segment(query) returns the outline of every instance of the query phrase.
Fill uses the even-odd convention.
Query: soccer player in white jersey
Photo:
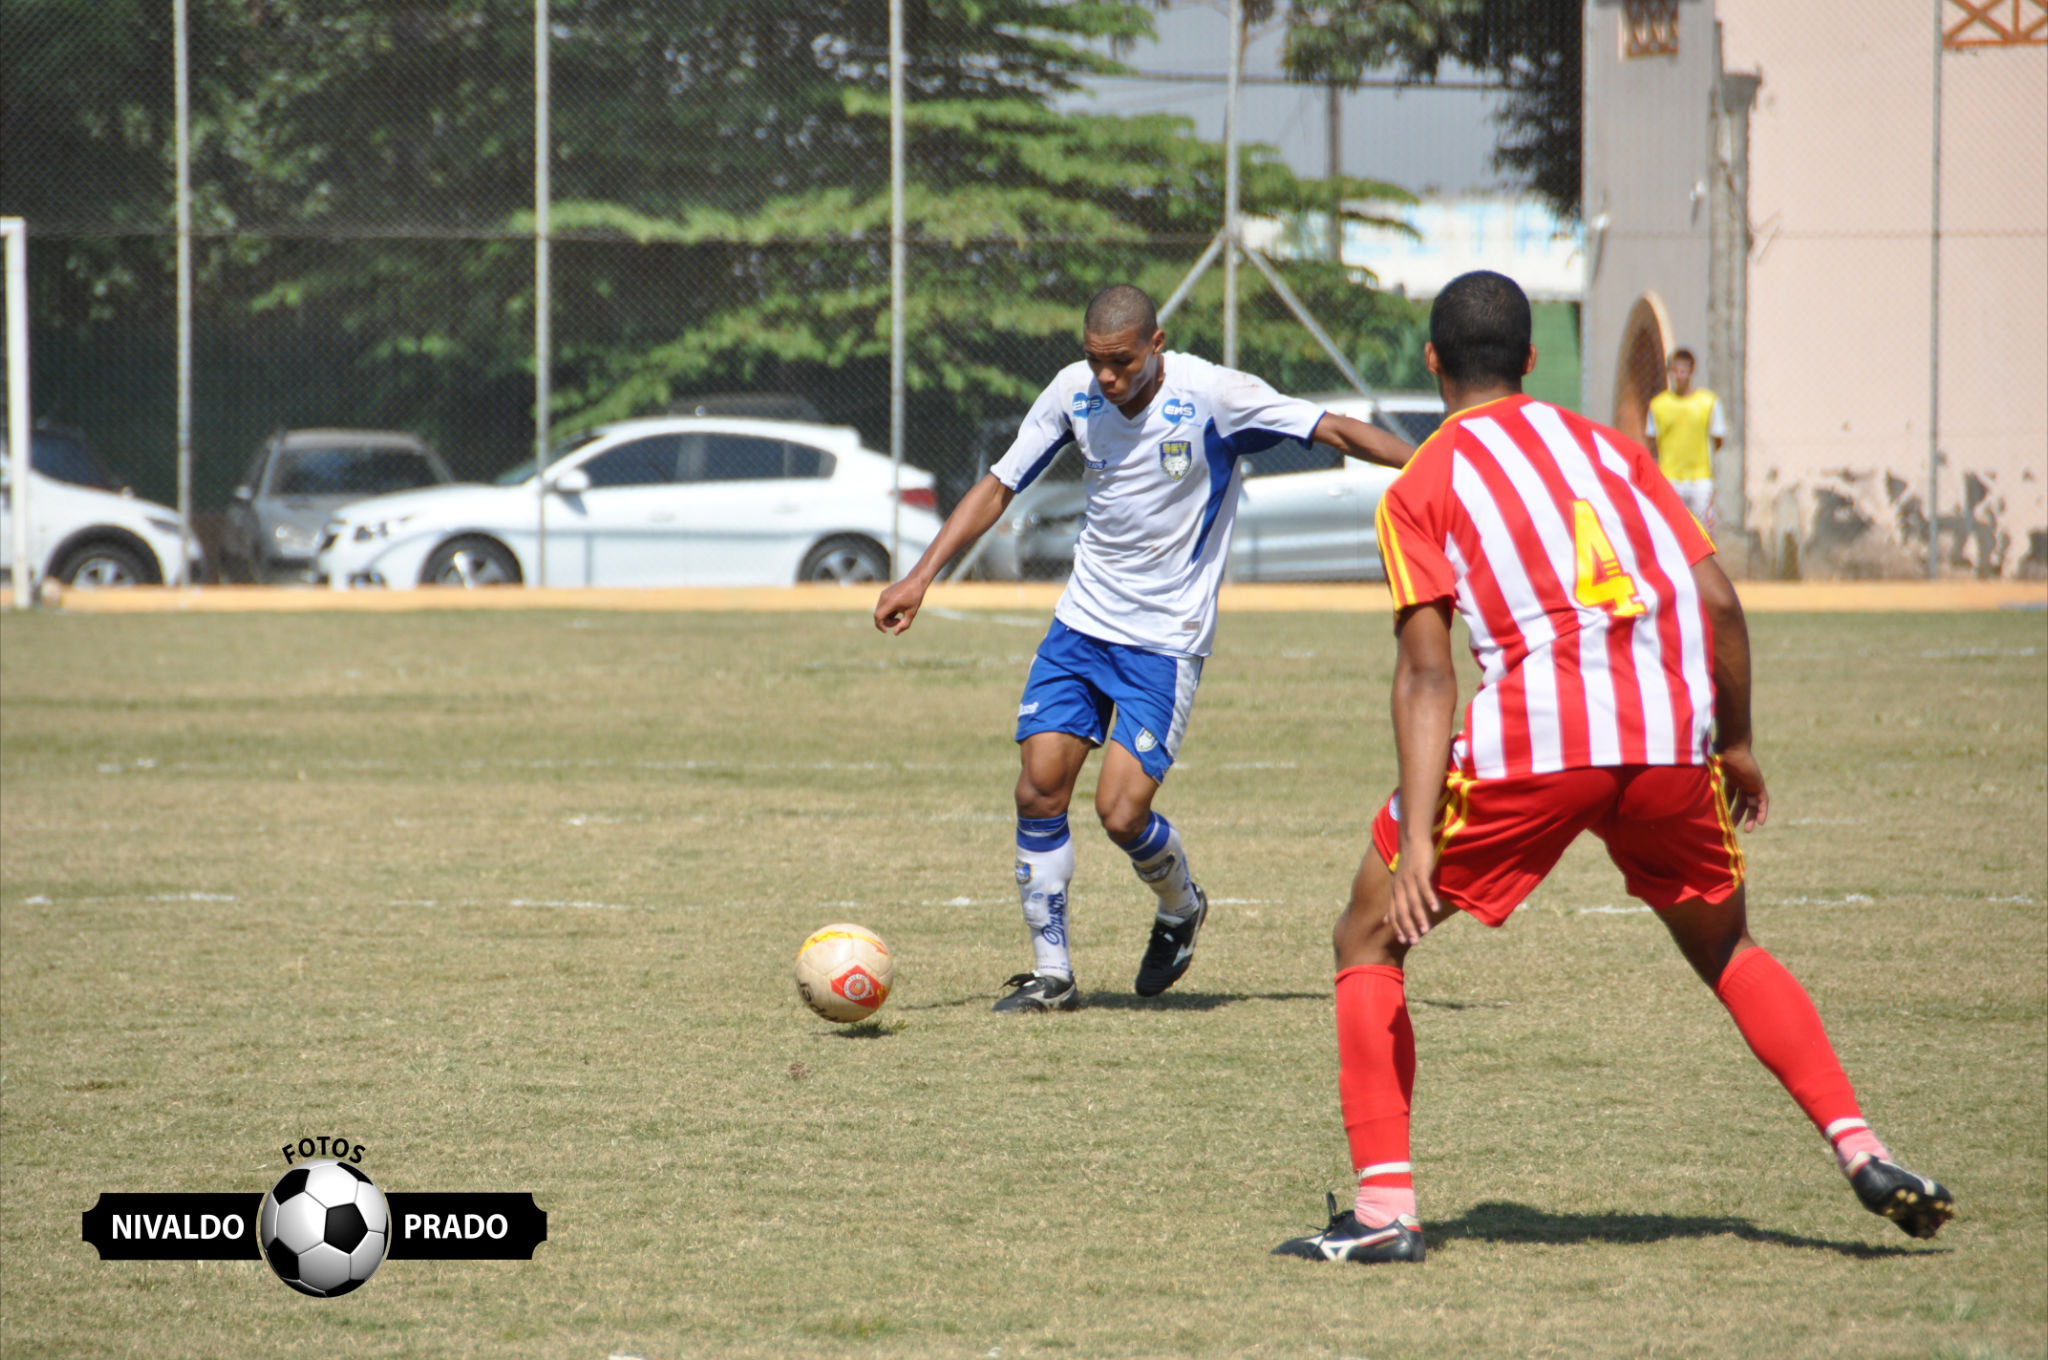
[[[1035,967],[1012,978],[995,1011],[1009,1013],[1073,1009],[1080,1002],[1067,938],[1068,888],[1075,862],[1066,816],[1075,784],[1091,750],[1108,742],[1095,799],[1098,819],[1157,898],[1154,927],[1135,980],[1138,995],[1158,996],[1187,972],[1207,900],[1191,873],[1180,835],[1151,805],[1181,743],[1202,667],[1213,645],[1217,594],[1226,565],[1245,457],[1283,442],[1321,443],[1360,459],[1401,467],[1413,450],[1392,434],[1276,392],[1261,379],[1167,349],[1152,300],[1136,287],[1117,284],[1094,297],[1084,317],[1084,360],[1064,367],[1033,405],[1009,451],[961,501],[911,572],[882,593],[873,615],[878,629],[896,635],[910,627],[937,572],[994,524],[1011,501],[1071,443],[1083,461],[1088,504],[1071,577],[1026,681],[1015,731],[1020,747],[1016,876]]]

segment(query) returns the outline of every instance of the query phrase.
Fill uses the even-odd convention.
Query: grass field
[[[860,616],[564,613],[0,618],[0,1345],[13,1356],[1098,1356],[1105,1355],[2039,1357],[2048,1342],[2048,627],[2041,614],[1757,618],[1759,740],[1776,812],[1750,844],[1754,930],[1811,988],[1879,1133],[1958,1193],[1961,1217],[1933,1244],[1913,1243],[1857,1206],[1813,1133],[1596,851],[1582,846],[1502,931],[1451,922],[1409,961],[1418,1052],[1416,1171],[1431,1253],[1424,1268],[1320,1267],[1268,1257],[1276,1241],[1321,1225],[1323,1192],[1349,1179],[1336,1104],[1328,928],[1393,773],[1385,697],[1392,656],[1383,619],[1291,614],[1228,617],[1179,768],[1162,796],[1216,905],[1193,973],[1156,1003],[1128,993],[1151,901],[1110,845],[1080,823],[1074,920],[1084,1011],[1016,1021],[987,1013],[1000,979],[1028,962],[1011,882],[1011,714],[1042,617],[927,614],[906,638],[880,639]],[[256,1263],[100,1263],[78,1219],[102,1190],[263,1190],[282,1171],[281,1143],[325,1132],[365,1144],[364,1168],[387,1190],[532,1190],[552,1233],[531,1263],[394,1262],[345,1300],[299,1298]],[[835,1030],[799,1006],[787,970],[806,932],[842,918],[882,931],[899,955],[899,990],[877,1025]]]

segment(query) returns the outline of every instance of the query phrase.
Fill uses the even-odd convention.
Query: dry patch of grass
[[[1010,882],[1011,713],[1039,627],[1012,616],[931,617],[892,642],[852,615],[0,616],[0,1328],[8,1354],[733,1355],[2037,1356],[2048,1342],[2048,847],[2048,645],[2040,615],[1758,618],[1760,740],[1777,807],[1772,828],[1749,841],[1756,933],[1809,983],[1879,1131],[1960,1195],[1963,1216],[1929,1249],[1859,1209],[1809,1130],[1593,847],[1580,847],[1503,931],[1453,924],[1410,961],[1420,1072],[1415,1148],[1432,1255],[1420,1271],[1324,1270],[1265,1256],[1347,1179],[1336,1104],[1326,931],[1394,771],[1384,711],[1391,652],[1382,620],[1308,615],[1232,616],[1162,807],[1177,820],[1217,907],[1195,971],[1157,1003],[1129,995],[1150,901],[1110,845],[1082,830],[1074,922],[1086,1010],[1009,1024],[987,1014],[999,980],[1027,961]],[[395,1262],[343,1301],[301,1299],[254,1264],[102,1264],[79,1239],[79,1214],[101,1190],[264,1188],[286,1139],[321,1131],[357,1139],[385,1189],[532,1189],[552,1232],[533,1263]],[[787,966],[806,932],[836,918],[880,929],[899,954],[899,991],[876,1025],[832,1029],[796,1002]]]

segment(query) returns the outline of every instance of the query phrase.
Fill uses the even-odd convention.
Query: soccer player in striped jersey
[[[1707,538],[1646,451],[1616,431],[1521,394],[1521,380],[1535,365],[1527,298],[1509,278],[1483,271],[1456,278],[1434,302],[1425,359],[1452,414],[1419,450],[1378,507],[1379,538],[1394,600],[1398,652],[1392,699],[1400,786],[1379,814],[1347,908],[1334,929],[1341,1108],[1359,1185],[1355,1202],[1323,1231],[1282,1244],[1277,1253],[1322,1260],[1421,1261],[1425,1251],[1410,1167],[1409,1114],[1416,1060],[1402,967],[1410,948],[1456,910],[1498,927],[1585,830],[1602,839],[1631,893],[1656,911],[1686,960],[1725,1006],[1748,1045],[1821,1132],[1862,1203],[1916,1237],[1932,1237],[1954,1209],[1942,1186],[1899,1166],[1869,1128],[1806,991],[1749,933],[1737,830],[1762,827],[1770,803],[1751,743],[1749,654],[1743,610]],[[1454,607],[1467,625],[1482,678],[1461,732],[1452,733],[1457,696],[1449,618]]]
[[[1262,380],[1165,347],[1152,299],[1135,287],[1119,284],[1095,296],[1083,320],[1084,359],[1062,369],[1033,405],[1011,449],[960,502],[918,564],[881,594],[874,615],[877,628],[898,635],[910,626],[937,571],[991,527],[1011,501],[1072,444],[1084,462],[1086,513],[1071,576],[1028,677],[1017,716],[1022,772],[1017,787],[1017,889],[1034,950],[1034,969],[1012,977],[997,1012],[1025,1013],[1072,1009],[1079,1003],[1068,939],[1068,888],[1075,862],[1066,816],[1076,780],[1091,750],[1108,742],[1094,800],[1100,823],[1156,897],[1154,926],[1133,987],[1142,997],[1163,993],[1188,969],[1208,904],[1192,875],[1180,834],[1151,804],[1176,755],[1215,628],[1217,595],[1228,557],[1245,458],[1282,442],[1322,443],[1347,455],[1399,468],[1413,450],[1387,432],[1276,392]]]

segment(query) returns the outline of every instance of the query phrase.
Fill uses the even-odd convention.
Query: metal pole
[[[0,234],[5,238],[5,260],[8,409],[8,442],[11,467],[10,491],[12,524],[12,596],[16,610],[27,610],[33,599],[28,541],[32,427],[29,396],[26,224],[21,218],[0,219]]]
[[[1933,61],[1932,112],[1931,230],[1929,392],[1929,428],[1927,520],[1927,569],[1930,580],[1939,576],[1938,509],[1940,382],[1941,181],[1943,25],[1945,0],[1932,0],[1935,17]]]
[[[1237,305],[1240,177],[1239,172],[1239,105],[1243,55],[1244,17],[1242,0],[1229,0],[1229,46],[1225,125],[1226,193],[1223,234],[1224,238],[1223,365],[1229,369],[1237,367],[1238,314]]]
[[[902,0],[889,0],[890,179],[890,445],[892,488],[891,535],[889,549],[890,573],[893,578],[898,572],[901,547],[901,484],[905,431],[905,365],[906,343],[905,296],[905,217],[904,46]]]
[[[1157,311],[1157,320],[1162,326],[1184,301],[1191,292],[1208,267],[1212,265],[1225,244],[1225,235],[1221,231],[1211,241],[1207,248],[1166,301]]]
[[[1326,171],[1330,186],[1331,203],[1328,230],[1328,253],[1331,264],[1341,264],[1343,243],[1341,191],[1338,187],[1342,172],[1341,95],[1338,86],[1333,79],[1326,89]]]
[[[176,404],[177,507],[180,529],[180,561],[175,572],[182,578],[190,561],[193,538],[191,523],[192,293],[188,13],[188,0],[176,0],[174,17],[176,184],[176,271],[177,275]]]
[[[550,152],[549,0],[535,0],[535,114],[536,144],[535,167],[535,453],[536,475],[536,578],[530,585],[539,588],[547,586],[546,522],[551,393],[551,267],[550,244],[551,221]]]
[[[1342,351],[1261,252],[1248,246],[1244,250],[1245,255],[1266,280],[1283,302],[1315,339],[1348,382],[1362,395],[1372,396],[1371,390]]]

